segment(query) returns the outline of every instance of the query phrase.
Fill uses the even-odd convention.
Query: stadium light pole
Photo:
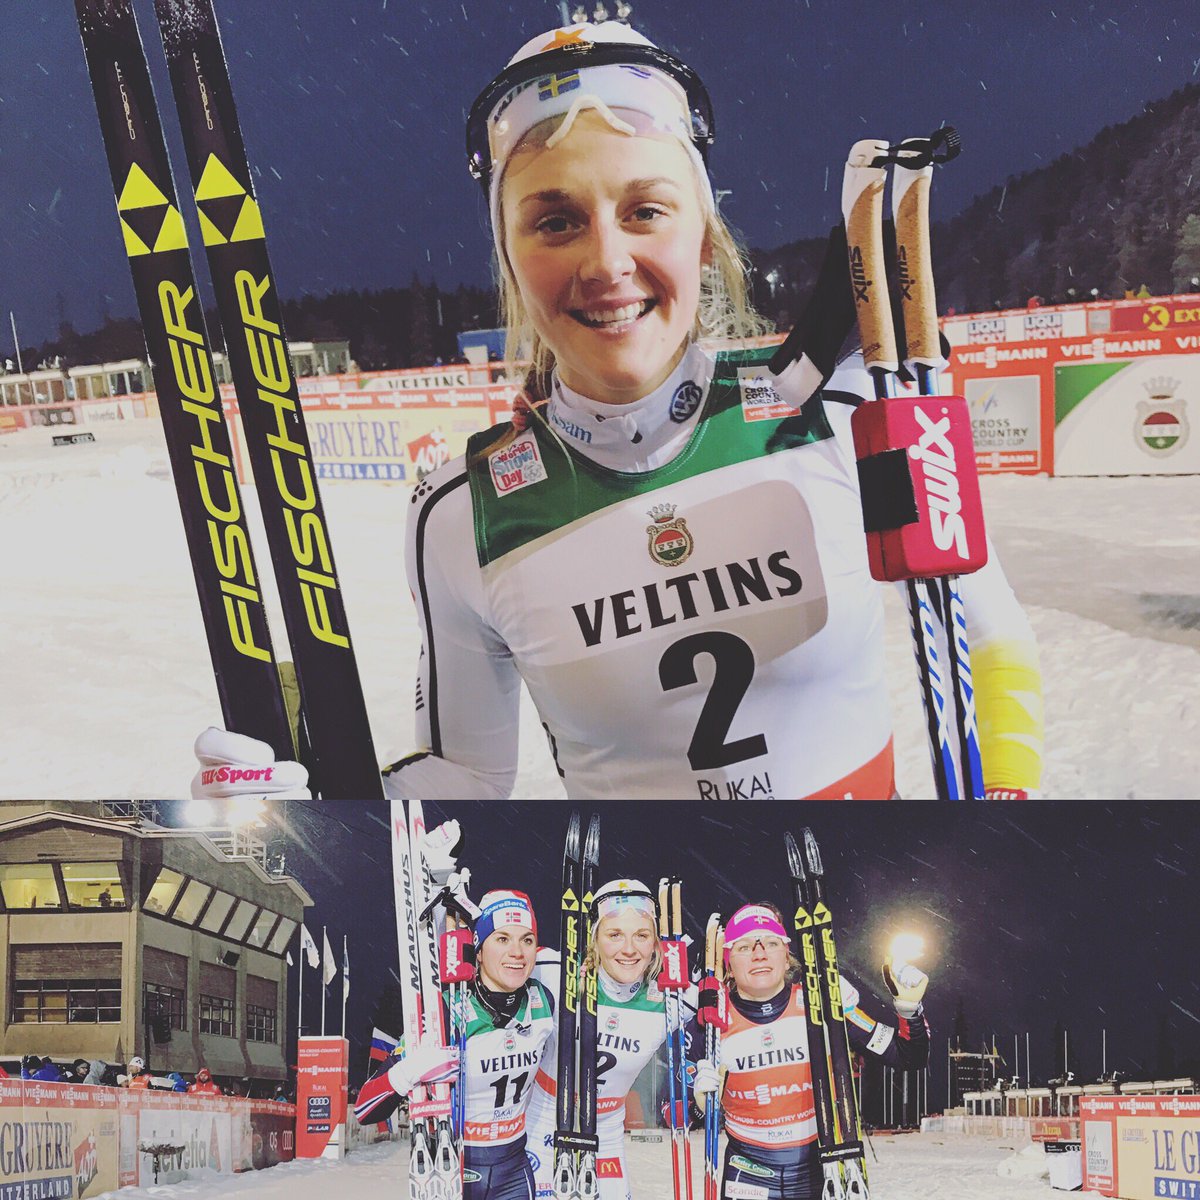
[[[24,374],[23,367],[21,359],[17,329],[15,322],[15,312],[10,309],[10,319],[14,341],[18,370],[19,374]]]

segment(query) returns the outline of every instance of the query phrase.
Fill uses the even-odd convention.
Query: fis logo
[[[966,524],[961,514],[960,492],[955,451],[948,435],[951,423],[948,414],[936,419],[927,415],[921,406],[913,410],[921,431],[917,445],[909,450],[910,457],[921,463],[926,487],[925,503],[929,512],[933,541],[939,550],[946,551],[952,547],[963,561],[969,558]]]

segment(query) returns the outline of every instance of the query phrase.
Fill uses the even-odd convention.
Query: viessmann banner
[[[1100,1097],[1084,1099],[1081,1103],[1084,1178],[1082,1188],[1125,1200],[1200,1200],[1200,1095],[1144,1097]]]
[[[123,1187],[154,1184],[154,1158],[141,1147],[153,1145],[172,1148],[160,1154],[158,1181],[168,1185],[199,1174],[226,1174],[273,1165],[294,1157],[294,1105],[227,1097],[206,1097],[157,1091],[126,1091],[121,1089],[0,1079],[0,1200],[82,1200]]]
[[[116,1090],[0,1079],[0,1200],[79,1200],[118,1188],[119,1112]]]

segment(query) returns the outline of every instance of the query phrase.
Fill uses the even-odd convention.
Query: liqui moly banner
[[[296,1138],[296,1158],[320,1158],[333,1148],[345,1149],[340,1138],[346,1122],[347,1105],[349,1044],[345,1039],[338,1037],[304,1037],[299,1040],[297,1065]]]

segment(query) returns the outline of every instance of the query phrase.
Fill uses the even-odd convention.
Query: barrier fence
[[[1191,439],[1190,416],[1200,394],[1200,294],[947,317],[941,322],[951,350],[942,390],[965,396],[970,408],[978,467],[983,474],[1162,475],[1200,473],[1200,438]],[[300,378],[297,382],[320,478],[410,482],[461,453],[470,434],[507,420],[528,364],[499,362]],[[155,395],[148,393],[131,396],[0,407],[0,434],[40,424],[96,424],[157,414]],[[237,404],[230,384],[219,389],[231,423],[240,479],[248,479]],[[765,346],[781,338],[754,339]]]
[[[155,1155],[148,1148],[158,1147],[158,1183],[169,1183],[201,1173],[224,1174],[269,1167],[293,1159],[295,1151],[295,1105],[271,1101],[6,1079],[0,1079],[0,1200],[78,1200],[126,1186],[151,1186],[155,1181]]]

